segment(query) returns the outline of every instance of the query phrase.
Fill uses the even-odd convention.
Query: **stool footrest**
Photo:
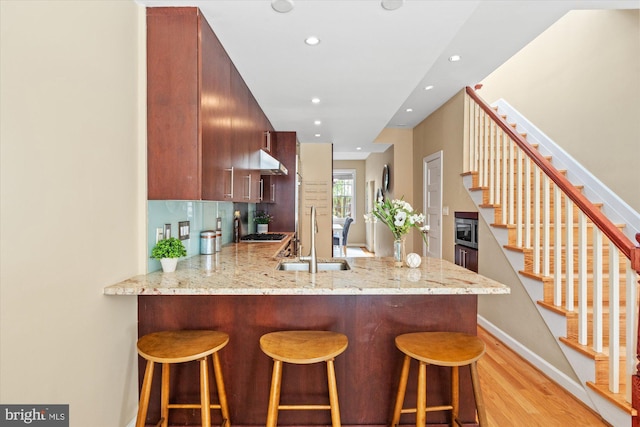
[[[425,411],[426,412],[432,412],[448,410],[452,410],[454,406],[450,405],[443,405],[439,406],[435,406],[427,407]],[[418,409],[414,408],[405,408],[401,410],[401,414],[416,413]]]
[[[202,405],[198,404],[169,404],[167,407],[170,409],[200,409]],[[217,404],[211,404],[209,405],[210,409],[221,409],[221,405]]]
[[[279,404],[278,409],[283,410],[330,410],[332,406],[328,405],[280,405]]]

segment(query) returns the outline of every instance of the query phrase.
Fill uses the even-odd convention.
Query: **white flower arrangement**
[[[385,201],[377,201],[374,206],[373,215],[387,225],[394,236],[394,239],[399,239],[405,235],[412,228],[416,228],[420,231],[424,241],[427,244],[426,233],[429,229],[428,225],[421,226],[426,220],[424,214],[415,212],[409,203],[401,199],[387,200]]]

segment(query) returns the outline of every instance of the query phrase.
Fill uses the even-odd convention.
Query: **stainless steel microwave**
[[[456,212],[455,221],[455,244],[477,249],[478,247],[478,223],[477,214],[472,213]]]

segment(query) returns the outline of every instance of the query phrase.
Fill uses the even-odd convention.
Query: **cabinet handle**
[[[271,202],[275,202],[276,198],[275,193],[276,189],[276,185],[275,184],[271,184]]]
[[[264,180],[262,179],[261,178],[259,182],[260,186],[259,199],[261,201],[263,200],[264,192]]]
[[[227,196],[232,199],[233,199],[234,189],[234,167],[233,167],[224,170],[230,172],[230,193],[224,195],[226,198]]]
[[[251,199],[251,174],[248,175],[244,178],[247,179],[247,189],[245,198],[249,200]]]
[[[265,133],[265,149],[267,152],[271,152],[271,132],[267,131]]]

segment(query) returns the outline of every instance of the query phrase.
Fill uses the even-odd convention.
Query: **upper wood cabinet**
[[[147,44],[148,200],[203,200],[259,202],[259,172],[255,170],[264,132],[274,130],[208,23],[197,8],[189,7],[179,8],[147,8]]]
[[[281,161],[288,170],[288,175],[263,176],[263,198],[262,202],[258,207],[259,210],[266,210],[275,217],[269,227],[273,231],[291,231],[295,230],[296,221],[295,196],[297,181],[296,165],[297,143],[297,136],[295,132],[289,132],[277,131],[272,133],[272,155]]]

